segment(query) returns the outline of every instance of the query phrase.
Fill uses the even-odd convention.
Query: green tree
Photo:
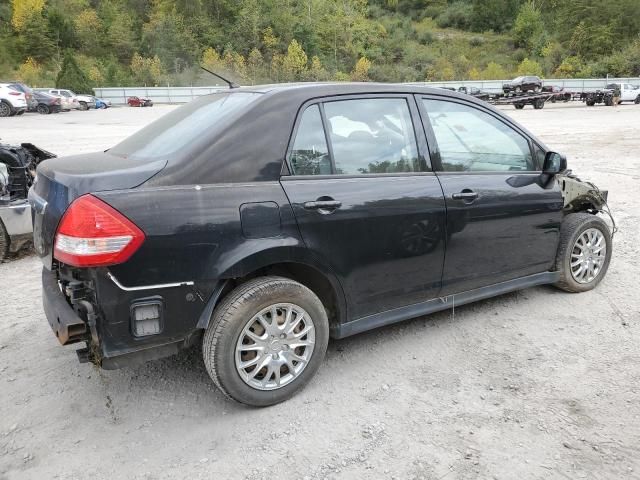
[[[534,60],[530,60],[529,58],[524,58],[522,62],[518,66],[517,71],[517,75],[522,76],[532,75],[541,76],[543,75],[542,67],[538,62]]]
[[[523,48],[530,52],[533,52],[541,47],[542,41],[544,34],[544,24],[541,13],[533,1],[529,0],[521,6],[513,27],[512,32],[516,46]]]
[[[56,78],[56,88],[70,89],[76,93],[84,93],[91,94],[92,92],[90,83],[87,77],[77,64],[71,51],[66,51],[64,57],[62,67]]]
[[[283,60],[282,66],[286,79],[291,81],[303,79],[306,71],[308,58],[302,46],[295,40],[292,40],[287,49],[287,53]]]
[[[511,29],[512,25],[517,13],[520,0],[472,0],[473,7],[472,28],[477,31],[483,31],[492,30],[496,32],[502,32]]]
[[[322,64],[318,56],[313,56],[311,62],[308,74],[309,79],[313,81],[324,81],[329,80],[330,76],[329,74]]]
[[[484,70],[483,70],[481,75],[483,80],[501,80],[507,78],[507,73],[503,67],[495,62],[489,62]]]
[[[55,45],[51,37],[51,33],[48,28],[48,21],[38,12],[31,15],[24,19],[23,28],[18,35],[18,39],[20,50],[24,58],[31,57],[39,62],[50,60],[55,50]]]

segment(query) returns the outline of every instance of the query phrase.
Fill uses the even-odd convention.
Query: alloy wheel
[[[278,303],[265,308],[249,320],[243,329],[237,341],[235,352],[235,364],[237,372],[245,383],[258,390],[276,390],[294,381],[303,371],[311,360],[315,343],[315,327],[312,319],[304,309],[297,305],[289,303]]]
[[[6,103],[4,102],[0,102],[0,117],[7,117],[11,115],[11,110],[10,106]]]
[[[598,229],[594,228],[590,228],[581,233],[574,245],[571,255],[571,274],[575,281],[582,284],[590,283],[598,276],[602,269],[606,258],[606,240],[602,232]]]

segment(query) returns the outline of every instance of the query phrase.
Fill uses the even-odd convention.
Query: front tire
[[[556,259],[556,269],[560,274],[560,280],[554,285],[565,291],[575,293],[587,291],[596,287],[605,276],[610,262],[612,251],[612,240],[609,228],[602,218],[588,213],[574,213],[566,216],[561,226],[559,246]]]
[[[217,387],[228,397],[241,403],[258,407],[273,405],[289,399],[307,384],[317,371],[326,353],[329,335],[329,326],[326,312],[320,300],[311,290],[295,281],[280,277],[261,277],[241,285],[228,294],[215,310],[208,328],[203,338],[203,358],[207,370]]]

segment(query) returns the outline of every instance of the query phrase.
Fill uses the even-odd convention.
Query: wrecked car
[[[151,99],[145,98],[141,98],[136,96],[132,96],[127,99],[127,102],[129,106],[134,107],[149,107],[153,106],[153,103]]]
[[[31,210],[27,201],[28,191],[32,184],[35,177],[37,165],[44,160],[55,157],[55,155],[40,149],[29,143],[25,143],[20,146],[13,146],[0,143],[0,263],[4,260],[10,252],[16,252],[26,244],[32,241],[32,229]]]
[[[204,364],[214,383],[229,397],[247,405],[264,406],[287,400],[309,382],[321,365],[330,337],[339,338],[531,286],[551,284],[571,293],[591,290],[605,277],[612,252],[612,232],[601,214],[606,211],[606,194],[568,174],[566,158],[551,149],[509,117],[484,102],[457,92],[417,86],[372,84],[314,84],[235,88],[203,96],[157,120],[107,151],[50,160],[40,165],[29,196],[33,211],[35,248],[44,265],[42,273],[44,312],[61,345],[80,343],[79,360],[112,369],[170,355],[200,342]]]

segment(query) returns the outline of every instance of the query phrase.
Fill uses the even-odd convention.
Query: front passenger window
[[[439,147],[443,171],[498,171],[532,171],[539,170],[533,160],[529,143],[526,138],[509,126],[491,115],[476,108],[455,102],[437,100],[423,99],[424,104]]]

